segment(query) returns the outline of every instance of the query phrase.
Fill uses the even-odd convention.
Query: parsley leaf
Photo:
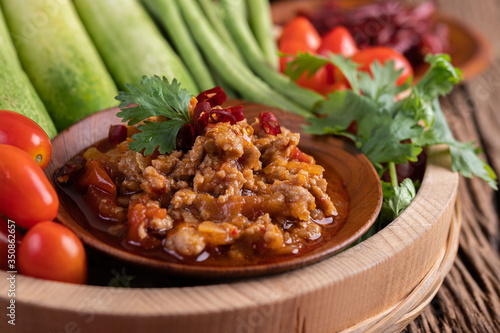
[[[409,178],[405,178],[400,185],[396,186],[392,186],[390,183],[382,182],[382,187],[384,195],[384,200],[382,205],[381,214],[381,218],[386,221],[391,221],[395,218],[400,215],[403,210],[406,209],[415,197],[416,195],[416,189],[414,184]]]
[[[401,142],[419,135],[423,130],[414,118],[400,113],[394,119],[387,110],[383,109],[373,100],[365,96],[360,96],[349,90],[335,92],[329,95],[329,99],[319,107],[318,114],[327,116],[323,118],[308,118],[309,126],[304,127],[305,132],[313,134],[333,134],[347,137],[354,141],[356,145],[370,160],[374,164],[386,162],[404,163],[408,160],[415,161],[422,149],[412,144]],[[358,131],[357,136],[347,131],[347,127],[356,120]]]
[[[144,125],[139,125],[138,128],[141,132],[137,133],[132,136],[133,141],[129,144],[129,148],[138,151],[144,150],[144,155],[151,155],[158,147],[160,154],[171,153],[176,148],[176,137],[179,130],[184,125],[192,122],[189,113],[189,103],[191,99],[191,94],[186,90],[180,88],[180,83],[175,79],[170,83],[168,79],[164,77],[152,76],[153,77],[143,76],[138,85],[124,84],[128,91],[120,91],[116,99],[121,102],[119,106],[121,110],[117,115],[124,122],[128,121],[128,125],[133,125],[154,116],[164,116],[168,120],[161,122],[153,122],[145,121]],[[134,102],[138,106],[127,107]]]

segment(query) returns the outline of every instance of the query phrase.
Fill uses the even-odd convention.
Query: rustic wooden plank
[[[463,180],[459,188],[459,196],[463,205],[463,227],[461,235],[459,252],[455,264],[440,290],[431,304],[422,314],[405,329],[406,332],[500,332],[500,257],[498,252],[500,247],[499,195],[478,179]],[[460,86],[447,98],[442,101],[443,107],[455,136],[461,140],[476,140],[484,150],[484,155],[497,173],[500,173],[500,141],[497,136],[500,129],[500,95],[498,91],[500,84],[500,57],[497,56],[491,68],[484,74]],[[443,11],[454,14],[483,32],[493,43],[493,49],[500,55],[500,42],[497,26],[500,15],[500,2],[492,0],[477,1],[457,0],[439,0],[438,5]]]

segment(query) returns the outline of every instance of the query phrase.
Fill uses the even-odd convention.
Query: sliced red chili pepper
[[[233,115],[236,121],[237,122],[241,121],[245,119],[244,115],[243,106],[234,106],[228,108],[229,112]]]
[[[193,117],[193,125],[197,135],[199,135],[207,125],[208,123],[209,115],[211,110],[211,106],[210,103],[206,102],[202,102],[197,104],[194,110]]]
[[[61,184],[65,184],[81,170],[82,170],[86,163],[86,159],[82,156],[76,156],[70,160],[62,167],[58,171],[55,176],[56,180]]]
[[[198,101],[198,103],[203,102],[209,102],[212,107],[216,106],[221,105],[227,100],[227,96],[223,89],[220,87],[214,87],[214,88],[201,92],[196,98]]]
[[[267,134],[276,135],[280,134],[281,130],[276,118],[276,117],[273,113],[269,112],[260,112],[259,115],[259,122],[261,127]]]
[[[210,113],[209,122],[209,123],[214,124],[222,122],[228,122],[232,124],[233,124],[237,123],[235,118],[228,109],[212,109]]]
[[[179,131],[176,138],[176,149],[179,150],[186,152],[192,147],[194,143],[196,138],[196,134],[194,126],[191,124],[185,124]]]

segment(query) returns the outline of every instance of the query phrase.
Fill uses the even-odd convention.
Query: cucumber
[[[117,102],[114,98],[118,92],[98,53],[78,18],[70,0],[1,0],[2,7],[16,47],[22,65],[47,109],[58,130],[62,130],[80,119],[97,111],[116,106]]]
[[[198,94],[200,91],[183,63],[163,37],[151,18],[136,0],[75,0],[74,4],[84,24],[106,63],[118,86],[124,91],[125,83],[138,83],[143,75],[153,75],[164,76],[171,80],[175,78],[181,83],[182,87],[194,95]]]
[[[46,132],[51,140],[57,133],[55,126],[31,83],[22,68],[10,36],[1,10],[0,11],[0,105],[0,109],[15,111],[28,117],[34,121]]]

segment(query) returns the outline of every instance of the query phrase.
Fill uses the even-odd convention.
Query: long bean
[[[201,90],[206,90],[214,87],[215,83],[195,42],[192,38],[176,4],[175,1],[165,0],[141,0],[149,11],[158,19],[168,35],[191,75]]]
[[[229,49],[241,60],[243,60],[243,57],[236,45],[230,34],[225,27],[225,26],[221,19],[221,9],[219,3],[215,2],[212,0],[197,0],[198,3],[213,29],[227,47]]]
[[[193,0],[176,0],[192,34],[208,60],[213,67],[226,82],[242,95],[245,99],[278,107],[305,116],[310,115],[309,111],[286,98],[272,89],[264,82],[253,74],[250,69],[230,52],[212,28],[206,19],[197,3]]]
[[[269,0],[247,0],[248,14],[249,22],[256,39],[260,46],[269,65],[276,70],[278,69],[278,63],[277,46],[273,34],[273,25],[270,10]]]
[[[228,28],[237,44],[241,50],[251,69],[272,87],[282,94],[309,110],[313,110],[317,103],[326,100],[323,96],[311,90],[302,88],[285,75],[271,69],[265,62],[264,56],[251,32],[250,28],[246,22],[233,13],[239,11],[239,6],[244,6],[244,0],[221,0],[220,2],[224,12],[223,16]]]

